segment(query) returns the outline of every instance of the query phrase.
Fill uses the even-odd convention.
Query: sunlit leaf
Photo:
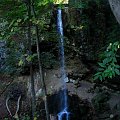
[[[23,60],[20,60],[18,64],[18,66],[22,66],[24,64]]]

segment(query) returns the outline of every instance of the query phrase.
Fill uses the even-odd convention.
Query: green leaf
[[[35,53],[35,54],[32,55],[32,58],[39,56]]]
[[[27,61],[30,62],[32,61],[32,56],[28,55],[26,58]]]
[[[99,71],[104,71],[104,68],[98,68]]]
[[[100,74],[99,78],[102,82],[103,79],[102,76]]]
[[[112,68],[110,64],[108,67],[108,71],[109,69],[111,72]]]
[[[113,69],[112,74],[115,78],[115,71]]]
[[[111,60],[108,56],[108,58],[106,58],[103,60],[103,64],[109,63],[112,59]]]
[[[18,19],[17,21],[19,24],[22,20],[23,19]]]
[[[22,61],[24,60],[20,60],[18,64],[18,66],[22,66],[24,62]]]
[[[102,76],[104,80],[105,78],[105,73],[103,71]]]
[[[105,68],[105,65],[102,63],[98,63],[101,67]]]
[[[16,19],[12,20],[12,21],[8,27],[9,28],[14,24],[15,20]]]
[[[113,58],[113,62],[117,62],[117,60],[114,56]]]
[[[110,79],[111,78],[112,78],[113,75],[111,71],[109,74]]]
[[[113,66],[116,68],[120,68],[120,66],[118,65]]]
[[[115,73],[118,75],[120,75],[120,73],[119,69],[115,69]]]
[[[107,53],[107,57],[113,56],[115,54],[113,53],[115,52],[111,51]]]
[[[112,70],[108,69],[107,69],[103,72],[108,73]]]
[[[109,75],[109,73],[107,71],[104,75],[104,77],[108,77]]]
[[[102,72],[98,72],[93,76],[96,76],[102,74]]]
[[[96,80],[99,78],[99,75],[96,75],[96,77],[95,75],[93,79]]]

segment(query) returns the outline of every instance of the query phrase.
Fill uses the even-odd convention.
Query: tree
[[[48,107],[47,98],[47,94],[46,87],[44,79],[44,75],[42,67],[41,53],[40,51],[39,40],[39,29],[37,25],[35,25],[36,37],[37,50],[38,58],[39,69],[40,79],[42,84],[42,88],[44,93],[44,101],[45,105],[46,115],[47,120],[50,120],[49,112]],[[31,5],[32,9],[34,18],[37,19],[37,18],[34,7],[34,3],[32,0],[32,7]]]
[[[28,34],[27,32],[28,37],[28,47],[29,51],[27,56],[31,57],[32,55],[31,47],[32,43],[32,38],[34,38],[33,34],[31,34],[32,28],[35,27],[36,35],[38,57],[39,69],[42,85],[44,90],[45,100],[45,106],[47,118],[47,120],[49,120],[49,115],[47,103],[47,97],[46,88],[43,75],[42,66],[40,51],[39,44],[39,28],[37,27],[45,25],[43,20],[41,25],[41,21],[37,20],[36,13],[35,13],[34,5],[33,5],[35,2],[36,7],[37,7],[41,7],[43,9],[42,7],[44,6],[48,6],[47,3],[48,5],[50,1],[48,0],[43,0],[39,2],[36,0],[34,3],[30,0],[26,1],[24,1],[25,4],[18,0],[18,1],[7,0],[5,1],[1,1],[1,5],[2,4],[0,7],[2,8],[0,12],[1,12],[3,16],[2,17],[8,22],[8,26],[4,32],[3,30],[2,36],[7,39],[12,39],[10,38],[17,34],[17,32],[20,32],[21,35],[21,30],[22,32],[25,27],[25,29],[28,28]],[[35,95],[34,85],[33,70],[33,64],[32,60],[29,60],[28,63],[30,68],[31,84],[32,103],[32,119],[34,119],[35,115],[36,106]],[[21,61],[20,59],[19,65],[22,65],[23,63],[22,59]],[[8,7],[9,11],[9,13],[6,9],[4,12],[4,8]],[[6,4],[8,1],[9,3],[9,5],[7,7]],[[7,34],[7,31],[10,31],[10,34]],[[36,12],[39,12],[39,9],[37,8],[37,10]],[[39,26],[36,24],[36,20],[39,25]],[[13,8],[10,6],[13,5]],[[24,33],[25,35],[26,33],[26,32]],[[32,14],[33,11],[33,16]],[[28,12],[28,16],[27,14]],[[14,15],[14,19],[13,17]],[[7,16],[7,20],[6,18]],[[21,9],[18,9],[19,8]],[[43,30],[43,27],[42,28]]]
[[[34,84],[33,71],[33,64],[31,60],[30,62],[30,77],[31,81],[30,79],[31,83],[31,89],[32,103],[32,119],[34,120],[35,117],[36,107],[35,93]],[[28,44],[30,57],[32,55],[31,46],[31,21],[30,23],[31,17],[31,0],[28,0],[27,6],[28,8]]]

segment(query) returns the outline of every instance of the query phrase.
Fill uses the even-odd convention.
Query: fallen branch
[[[10,110],[8,104],[8,102],[10,98],[9,96],[6,100],[6,107],[11,117],[16,119],[19,120],[18,113],[20,107],[20,103],[21,95],[20,95],[17,101],[17,108],[15,113],[14,116],[12,114]]]

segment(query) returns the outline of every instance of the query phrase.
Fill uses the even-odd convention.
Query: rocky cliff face
[[[5,46],[6,42],[4,41],[0,41],[0,69],[2,67],[4,60],[6,57],[6,47]]]
[[[113,13],[116,18],[116,19],[120,25],[120,0],[109,0],[110,6]]]

